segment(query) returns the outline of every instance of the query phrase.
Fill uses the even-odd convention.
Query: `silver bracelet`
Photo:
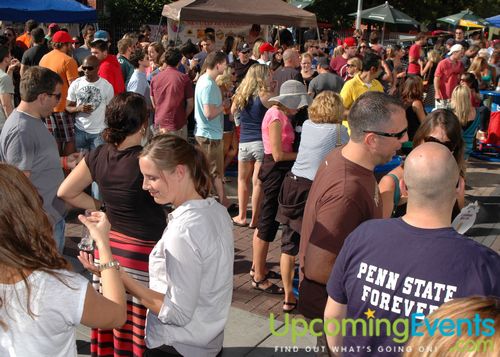
[[[99,272],[101,272],[107,269],[115,267],[117,271],[118,270],[120,269],[120,263],[116,260],[114,260],[104,264],[100,264],[98,267]]]

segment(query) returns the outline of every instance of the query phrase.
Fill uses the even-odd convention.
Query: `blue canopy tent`
[[[52,23],[50,22],[63,23],[93,23],[97,22],[97,14],[95,9],[84,5],[74,0],[2,0],[0,3],[0,20],[5,20],[17,22],[24,22],[30,19],[34,19],[39,22]]]
[[[495,27],[500,28],[500,15],[498,15],[485,19],[489,22]]]

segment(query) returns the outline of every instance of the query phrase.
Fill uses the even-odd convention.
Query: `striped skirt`
[[[118,329],[109,330],[97,329],[92,329],[91,336],[91,356],[97,356],[101,357],[106,356],[116,357],[121,356],[142,356],[145,348],[145,343],[144,339],[145,333],[146,308],[138,302],[138,300],[127,293],[127,320],[124,326]],[[120,268],[125,271],[137,281],[148,287],[149,282],[148,267],[149,255],[153,248],[156,242],[144,241],[114,231],[110,231],[110,245],[114,258],[120,262]],[[93,285],[96,290],[102,293],[102,289],[99,276],[93,276]],[[99,255],[96,249],[95,254],[96,263],[99,263]]]

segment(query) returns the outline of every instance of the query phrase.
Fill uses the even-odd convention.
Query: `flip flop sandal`
[[[277,286],[276,284],[272,283],[269,287],[265,288],[259,286],[267,281],[267,279],[263,279],[263,280],[257,282],[252,277],[252,285],[254,289],[262,291],[269,294],[284,294],[284,292],[283,288]]]
[[[284,301],[282,311],[285,313],[289,313],[295,310],[297,306],[297,302],[293,303]],[[285,309],[285,306],[290,306],[293,308],[289,309]]]
[[[234,226],[241,227],[248,227],[249,224],[247,223],[240,223],[233,220],[232,222]]]
[[[265,279],[280,279],[282,278],[280,274],[274,271],[270,270],[269,270],[267,274],[265,275]],[[250,272],[250,276],[253,278],[255,274],[255,270],[252,268]]]

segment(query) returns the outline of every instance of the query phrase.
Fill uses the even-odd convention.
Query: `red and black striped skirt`
[[[97,329],[92,329],[91,336],[91,355],[101,357],[110,356],[114,357],[123,356],[142,356],[145,348],[145,343],[144,338],[145,334],[146,308],[138,302],[138,300],[127,293],[127,320],[124,326],[118,329],[109,330]],[[148,267],[149,256],[156,242],[137,239],[111,230],[110,235],[110,244],[114,258],[120,262],[120,269],[123,269],[137,281],[148,287],[149,282]],[[102,292],[99,276],[93,276],[93,286],[97,291]],[[96,251],[95,258],[98,262],[99,257],[97,249]]]

